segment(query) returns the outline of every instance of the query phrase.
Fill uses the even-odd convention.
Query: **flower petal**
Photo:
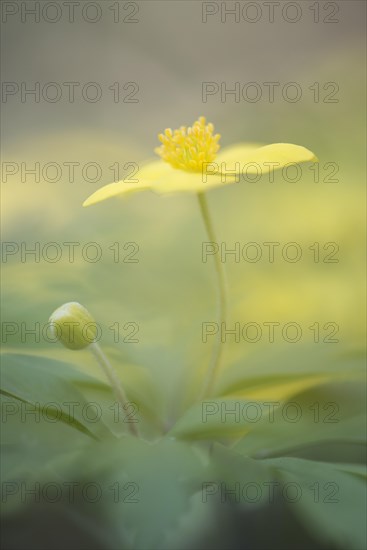
[[[129,195],[136,192],[150,190],[154,191],[154,187],[161,179],[163,177],[171,172],[172,168],[166,163],[161,160],[155,160],[146,163],[133,177],[137,181],[122,180],[107,185],[99,189],[84,201],[83,206],[89,206],[119,195]]]
[[[215,159],[215,163],[219,163],[224,162],[233,164],[237,162],[241,162],[243,158],[244,158],[265,145],[262,143],[238,143],[226,147],[220,150]]]
[[[169,164],[165,162],[161,159],[157,160],[154,160],[144,163],[135,176],[139,179],[156,180],[159,178],[163,177],[168,174],[172,173],[173,168]]]
[[[199,172],[191,172],[174,168],[162,160],[146,163],[136,175],[135,177],[150,181],[152,190],[160,194],[165,194],[179,192],[198,192],[229,183],[236,178],[229,176],[225,178],[219,173],[215,174],[203,174]]]
[[[109,184],[99,189],[85,200],[83,204],[84,207],[92,205],[98,203],[115,196],[122,195],[133,194],[131,193],[147,190],[151,188],[150,182],[140,182],[136,183],[132,182],[121,181]]]
[[[262,173],[266,173],[272,170],[281,168],[288,164],[312,161],[317,162],[317,158],[312,152],[301,146],[291,144],[279,143],[263,146],[256,144],[237,144],[223,149],[212,164],[218,171],[214,174],[204,174],[176,169],[161,160],[151,161],[143,166],[134,177],[139,181],[135,182],[126,180],[104,186],[86,199],[82,206],[88,206],[118,195],[127,195],[141,191],[150,190],[159,194],[168,194],[185,192],[194,193],[203,192],[213,188],[230,184],[239,180],[234,174],[225,173],[234,169],[238,163],[240,168],[239,174],[245,169],[247,174],[259,174],[259,167]]]
[[[153,161],[143,166],[139,172],[133,176],[139,181],[137,182],[121,181],[107,185],[98,190],[86,199],[82,206],[89,206],[118,195],[128,195],[136,192],[148,190],[161,194],[168,194],[185,192],[192,193],[196,193],[208,190],[214,187],[225,185],[230,183],[234,180],[234,176],[224,178],[220,175],[209,175],[175,169],[168,164],[162,161]]]
[[[225,173],[228,170],[234,169],[236,163],[239,163],[241,171],[245,168],[247,174],[258,173],[259,166],[262,173],[267,173],[270,171],[282,168],[288,164],[295,164],[312,161],[317,162],[318,160],[314,153],[302,146],[285,143],[278,143],[259,147],[254,144],[237,144],[223,150],[216,160],[218,164],[225,162],[225,169],[220,166],[217,167]]]
[[[184,192],[189,193],[197,193],[206,191],[213,188],[229,184],[234,182],[236,176],[226,176],[224,177],[220,174],[209,175],[196,172],[188,172],[181,170],[172,169],[173,173],[160,179],[155,185],[154,191],[160,194],[167,194]]]

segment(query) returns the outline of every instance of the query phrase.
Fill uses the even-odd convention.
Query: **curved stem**
[[[227,298],[225,272],[219,255],[214,254],[214,260],[217,278],[218,290],[217,308],[219,325],[216,340],[213,346],[208,370],[200,396],[201,399],[210,395],[212,391],[220,364],[222,350],[221,333],[222,322],[225,322],[227,313]],[[198,198],[201,211],[209,240],[213,243],[217,243],[208,207],[206,197],[204,193],[199,193]]]
[[[112,388],[116,398],[123,410],[127,410],[126,409],[128,402],[125,392],[115,370],[112,366],[107,357],[101,348],[98,343],[94,342],[95,343],[90,344],[89,349],[91,350],[97,361],[103,370]],[[134,423],[128,423],[129,431],[130,429],[131,434],[138,437],[138,432],[137,428]]]

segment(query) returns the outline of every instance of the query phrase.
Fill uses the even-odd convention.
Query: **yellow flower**
[[[205,117],[201,117],[190,128],[182,127],[177,130],[166,129],[164,133],[158,135],[161,145],[155,151],[162,159],[148,163],[142,167],[138,174],[138,182],[121,181],[104,186],[88,197],[82,206],[88,206],[118,195],[126,195],[140,191],[149,190],[162,194],[182,192],[201,193],[213,188],[239,182],[242,174],[249,175],[258,175],[265,174],[290,164],[295,164],[318,160],[310,150],[298,145],[283,143],[262,146],[258,144],[236,144],[225,148],[218,154],[220,134],[214,134],[214,128],[212,124],[206,124]]]

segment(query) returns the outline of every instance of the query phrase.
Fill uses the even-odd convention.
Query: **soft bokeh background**
[[[278,241],[283,244],[294,240],[302,246],[303,258],[293,265],[279,258],[272,264],[227,261],[231,322],[299,322],[303,331],[302,343],[311,342],[310,324],[333,322],[340,326],[337,348],[358,350],[364,343],[364,268],[365,72],[365,2],[338,1],[337,23],[314,23],[309,1],[298,2],[304,12],[300,21],[290,25],[278,14],[272,24],[264,17],[257,23],[227,21],[221,24],[218,14],[202,24],[202,2],[139,1],[138,23],[113,23],[110,2],[102,2],[103,20],[94,24],[82,21],[78,9],[75,22],[42,23],[23,23],[14,15],[3,27],[3,82],[26,82],[30,88],[36,82],[99,82],[104,93],[98,103],[86,103],[77,91],[75,104],[64,98],[56,103],[21,101],[18,93],[2,105],[3,162],[25,163],[29,169],[35,164],[79,162],[74,183],[69,181],[66,167],[59,182],[34,181],[31,175],[22,183],[19,172],[2,184],[2,239],[31,247],[36,243],[97,242],[103,249],[103,259],[95,264],[84,261],[77,249],[75,263],[68,262],[66,247],[62,261],[56,263],[21,261],[18,253],[3,264],[2,321],[25,323],[29,329],[37,322],[45,324],[51,312],[62,303],[75,300],[85,305],[104,329],[102,345],[128,385],[141,384],[157,385],[166,418],[175,403],[190,399],[207,364],[212,343],[201,343],[201,322],[215,320],[215,277],[211,261],[201,262],[201,243],[207,240],[195,196],[175,195],[164,199],[147,192],[124,200],[115,199],[84,210],[81,205],[86,196],[112,180],[111,164],[140,163],[153,156],[157,133],[168,126],[175,128],[205,115],[222,135],[222,146],[241,141],[295,143],[308,147],[319,156],[321,180],[325,176],[324,163],[331,162],[339,164],[338,183],[314,182],[312,173],[306,165],[301,182],[288,183],[278,175],[273,184],[264,179],[210,192],[208,198],[218,240],[232,249],[234,243]],[[298,82],[304,94],[298,103],[287,103],[277,90],[274,104],[267,100],[265,87],[258,103],[221,101],[218,93],[203,104],[201,90],[204,81],[226,82],[228,89],[236,82]],[[77,362],[81,369],[100,375],[87,351],[74,353],[28,336],[23,343],[19,335],[7,338],[6,349],[36,353]],[[240,358],[249,357],[270,346],[271,353],[286,345],[279,337],[275,344],[267,344],[265,333],[259,343],[226,343],[223,361],[224,369]],[[137,82],[139,103],[114,103],[108,87],[115,83]],[[339,263],[314,263],[308,247],[315,243],[337,242]],[[114,343],[110,325],[135,321],[139,326],[139,343]],[[139,244],[138,263],[114,263],[109,247],[115,242]],[[314,102],[310,86],[319,81],[322,95],[325,82],[338,84],[337,103]],[[100,181],[93,183],[83,181],[81,166],[92,161],[103,167]],[[273,397],[283,397],[290,388],[273,388]],[[328,12],[320,1],[321,18]]]
[[[25,163],[27,168],[56,161],[63,167],[61,181],[36,183],[30,174],[22,184],[19,172],[3,184],[3,241],[32,243],[97,242],[103,248],[103,259],[95,264],[84,261],[77,250],[75,264],[69,263],[66,246],[60,263],[35,262],[31,256],[22,264],[18,253],[4,264],[3,295],[3,320],[44,324],[55,307],[73,299],[85,304],[103,326],[133,321],[140,325],[139,344],[114,345],[115,353],[147,368],[154,378],[163,367],[167,381],[199,368],[202,358],[208,356],[210,345],[201,345],[201,322],[215,320],[213,268],[211,262],[201,263],[201,245],[206,239],[195,198],[183,195],[162,199],[149,193],[136,195],[127,201],[113,200],[85,210],[80,204],[94,190],[112,180],[111,164],[120,163],[122,177],[128,173],[121,168],[128,162],[140,163],[153,155],[157,133],[166,127],[190,123],[202,113],[214,123],[224,146],[238,141],[291,142],[309,147],[320,157],[321,183],[314,183],[311,170],[304,168],[301,182],[288,183],[277,177],[273,185],[267,179],[210,192],[209,200],[218,240],[231,248],[235,242],[299,242],[304,258],[294,265],[279,259],[270,265],[265,258],[255,263],[227,261],[232,322],[296,321],[302,325],[303,339],[311,337],[310,323],[331,321],[340,324],[339,338],[343,343],[359,344],[365,331],[362,323],[363,283],[363,177],[365,148],[363,87],[365,83],[363,47],[365,3],[361,2],[339,2],[338,23],[315,23],[308,2],[302,2],[302,18],[295,24],[288,23],[279,15],[269,24],[264,6],[259,23],[235,22],[232,16],[223,24],[217,14],[203,24],[201,2],[139,2],[138,23],[113,23],[108,2],[101,3],[102,20],[94,24],[83,21],[77,10],[74,23],[67,23],[65,12],[59,23],[21,23],[18,16],[10,17],[3,30],[3,81],[24,82],[30,89],[35,82],[99,82],[104,94],[98,103],[86,103],[76,91],[75,104],[67,101],[66,91],[58,103],[34,102],[31,96],[23,104],[18,93],[3,104],[3,162]],[[304,95],[298,103],[287,103],[277,90],[274,103],[267,102],[266,87],[258,103],[221,101],[219,94],[202,103],[201,90],[203,81],[225,82],[230,89],[234,82],[298,82]],[[108,246],[115,242],[137,242],[139,264],[113,263]],[[331,241],[340,244],[339,263],[313,263],[309,245]],[[108,87],[117,82],[137,82],[139,103],[114,103]],[[325,82],[338,83],[337,103],[314,102],[309,86],[319,81],[322,96]],[[266,343],[265,335],[258,344],[241,343],[228,347],[225,363]],[[93,184],[83,179],[82,167],[90,161],[101,165],[101,180]],[[50,354],[65,353],[56,346],[28,338],[20,347],[44,348]],[[324,183],[326,161],[339,164],[338,183]],[[71,183],[64,162],[80,162]],[[104,346],[113,346],[113,333],[105,329]],[[8,345],[18,347],[17,337],[8,337]],[[89,360],[80,353],[80,364]],[[321,15],[330,13],[321,5]],[[121,18],[132,10],[121,10]]]

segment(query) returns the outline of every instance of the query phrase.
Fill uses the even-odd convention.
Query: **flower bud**
[[[77,302],[69,302],[55,310],[49,319],[53,336],[59,340],[63,345],[69,349],[76,350],[84,349],[96,340],[97,332],[97,326],[95,321],[86,308]]]

